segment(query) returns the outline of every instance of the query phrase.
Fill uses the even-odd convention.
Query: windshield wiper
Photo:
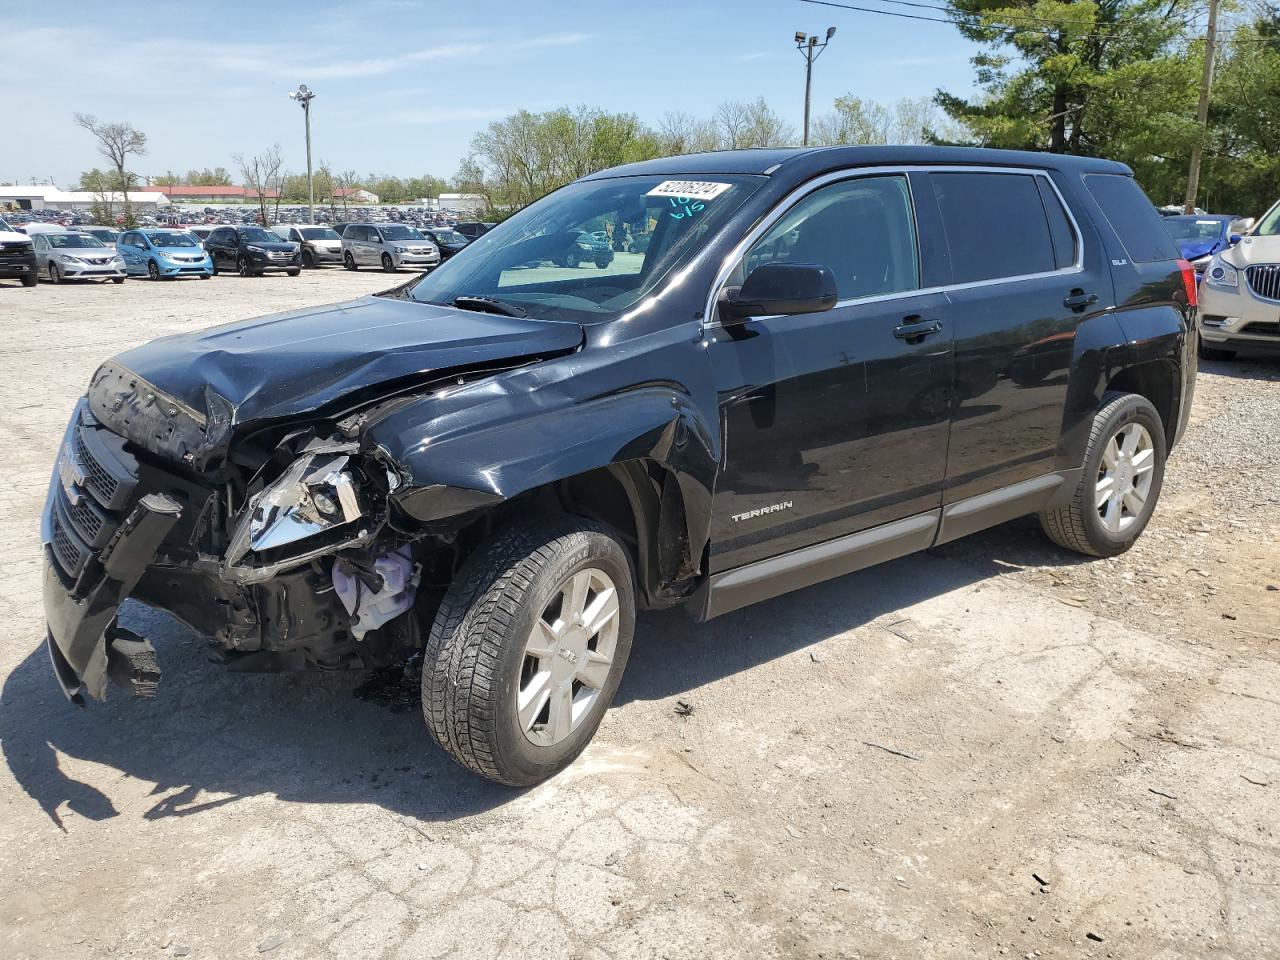
[[[456,298],[452,303],[455,308],[495,314],[509,317],[524,318],[528,316],[528,312],[520,306],[499,299],[486,296],[465,295]]]

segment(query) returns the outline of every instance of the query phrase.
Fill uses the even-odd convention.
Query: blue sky
[[[668,110],[708,116],[721,100],[763,97],[798,128],[802,112],[803,60],[790,39],[797,29],[819,34],[832,24],[839,32],[815,68],[814,109],[819,114],[844,92],[883,101],[930,95],[937,86],[959,92],[972,89],[971,46],[951,26],[855,13],[788,0],[563,3],[420,0],[286,0],[115,4],[59,0],[56,19],[38,4],[11,4],[5,14],[5,75],[39,78],[10,104],[8,141],[0,156],[0,182],[50,176],[64,186],[99,161],[90,137],[73,123],[74,111],[131,122],[148,134],[150,151],[135,167],[146,176],[211,164],[235,168],[230,155],[280,143],[290,170],[305,170],[301,110],[285,96],[302,81],[318,92],[313,108],[313,155],[335,168],[403,175],[452,175],[477,129],[520,108],[538,111],[582,103],[636,113],[651,123]]]

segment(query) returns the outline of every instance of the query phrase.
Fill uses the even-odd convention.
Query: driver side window
[[[916,230],[908,185],[904,175],[861,177],[825,186],[806,196],[787,212],[750,248],[729,283],[741,284],[754,268],[766,263],[818,264],[827,267],[835,277],[838,297],[841,301],[889,294],[918,289],[920,272]]]

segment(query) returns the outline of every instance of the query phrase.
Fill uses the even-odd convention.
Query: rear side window
[[[953,282],[963,283],[1052,272],[1058,268],[1051,231],[1035,176],[1026,174],[982,173],[934,173],[930,178],[941,212],[953,270]]]
[[[1084,176],[1085,184],[1102,209],[1104,215],[1119,238],[1130,260],[1136,263],[1143,263],[1178,259],[1180,253],[1167,231],[1158,212],[1133,179],[1123,175],[1092,174]]]

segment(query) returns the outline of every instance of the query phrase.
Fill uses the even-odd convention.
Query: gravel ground
[[[625,682],[591,749],[561,777],[530,791],[502,790],[468,776],[430,744],[416,711],[358,698],[359,676],[230,674],[206,661],[200,640],[166,618],[130,604],[121,619],[156,640],[165,678],[154,702],[113,697],[77,712],[60,698],[41,649],[37,519],[54,453],[71,406],[100,359],[156,335],[382,289],[387,277],[330,270],[298,277],[0,289],[7,338],[0,381],[0,428],[9,480],[0,496],[0,957],[276,957],[881,958],[1020,957],[1265,958],[1280,955],[1280,850],[1280,596],[1276,557],[1280,362],[1210,364],[1202,371],[1192,427],[1170,464],[1156,520],[1131,554],[1090,563],[1052,549],[1028,520],[696,626],[678,611],[643,617]]]

